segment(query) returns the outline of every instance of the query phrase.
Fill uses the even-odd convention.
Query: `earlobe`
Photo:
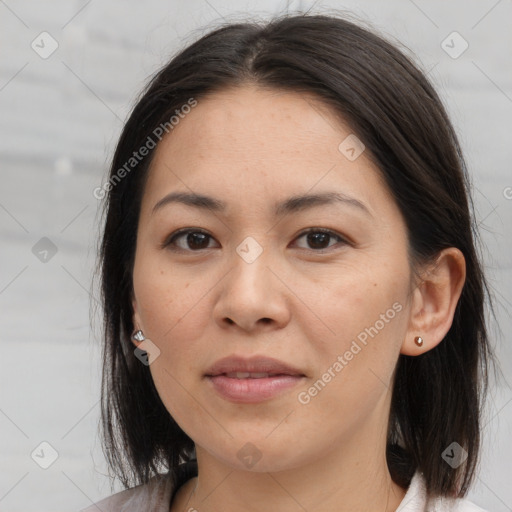
[[[432,349],[442,341],[451,327],[456,307],[463,289],[466,275],[465,260],[461,251],[453,246],[440,252],[435,264],[424,270],[421,281],[413,292],[409,324],[400,353],[406,355],[415,356],[420,355]]]

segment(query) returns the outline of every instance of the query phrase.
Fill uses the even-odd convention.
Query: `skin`
[[[195,442],[199,475],[179,488],[170,510],[269,511],[395,511],[406,491],[392,481],[386,463],[385,452],[393,373],[400,353],[417,356],[435,347],[449,330],[466,275],[463,255],[457,248],[444,249],[434,265],[420,269],[422,280],[415,280],[407,255],[407,234],[402,215],[366,152],[351,162],[337,147],[352,131],[312,96],[245,85],[205,97],[158,146],[141,203],[134,271],[133,321],[161,352],[149,367],[161,399],[174,419]],[[299,368],[307,376],[300,385],[272,399],[255,404],[236,404],[219,397],[202,377],[209,366],[222,357],[233,355],[268,355]],[[396,302],[403,307],[307,404],[299,403],[298,393],[309,389],[348,349],[360,333],[376,323]],[[296,194],[336,191],[360,200],[371,213],[343,204],[324,205],[276,218],[272,205]],[[166,194],[177,191],[201,193],[225,201],[229,207],[222,213],[171,203],[151,214],[152,207]],[[175,250],[160,245],[180,228],[200,228],[210,235],[204,246],[189,246],[186,235],[175,241]],[[250,264],[235,250],[246,237],[253,237],[264,251]],[[316,245],[300,234],[307,228],[328,228],[351,243],[344,243],[334,236]],[[255,446],[262,458],[250,469],[236,454],[247,442]],[[423,336],[423,347],[415,345],[414,336]]]

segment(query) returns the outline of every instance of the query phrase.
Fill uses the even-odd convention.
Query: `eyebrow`
[[[311,194],[293,196],[274,205],[274,214],[277,216],[285,215],[324,205],[337,204],[342,204],[356,208],[373,218],[373,217],[366,205],[359,200],[342,193],[334,192],[327,192],[323,193]],[[152,214],[169,204],[178,203],[197,208],[217,212],[224,212],[227,207],[226,203],[218,199],[204,195],[195,193],[179,192],[173,192],[165,196],[155,204],[152,210]]]

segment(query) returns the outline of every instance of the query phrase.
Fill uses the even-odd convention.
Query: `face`
[[[158,146],[141,203],[133,278],[134,325],[161,351],[149,367],[160,397],[173,418],[201,449],[232,467],[248,467],[244,453],[260,458],[252,471],[274,471],[296,467],[352,444],[359,437],[369,446],[385,438],[394,369],[407,331],[411,275],[407,254],[407,238],[404,220],[372,161],[354,145],[350,129],[312,97],[296,93],[264,90],[248,86],[218,93],[200,101]],[[165,196],[174,192],[207,196],[215,201],[207,207],[169,200],[155,207]],[[242,359],[232,365],[212,370],[213,364],[231,355]],[[247,360],[257,357],[271,358],[283,364],[270,367],[260,360],[253,368]],[[291,197],[318,195],[324,199],[288,201]]]

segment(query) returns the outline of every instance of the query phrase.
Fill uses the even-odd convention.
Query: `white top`
[[[82,510],[81,512],[129,512],[138,512],[143,510],[149,512],[169,512],[170,508],[171,498],[174,494],[172,482],[168,474],[154,476],[147,484],[143,484],[114,494]],[[427,502],[425,482],[421,473],[416,472],[406,493],[396,512],[487,512],[466,499],[442,498],[436,498]]]
[[[425,482],[421,473],[416,472],[406,493],[396,512],[487,512],[466,499],[442,498],[438,497],[431,500],[427,500]]]

